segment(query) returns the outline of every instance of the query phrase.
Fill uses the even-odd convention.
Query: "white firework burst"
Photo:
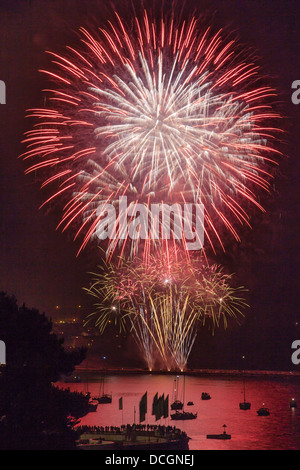
[[[46,202],[62,196],[68,197],[63,210],[61,225],[66,228],[75,221],[79,222],[78,234],[84,233],[84,247],[103,222],[96,209],[103,203],[115,204],[120,195],[126,195],[132,205],[142,202],[147,208],[151,202],[190,202],[203,204],[205,209],[205,232],[207,243],[213,248],[215,238],[222,246],[222,234],[225,228],[239,241],[237,226],[249,223],[248,207],[252,205],[263,210],[258,198],[261,189],[269,191],[269,183],[275,166],[273,142],[276,129],[272,123],[278,116],[269,105],[275,91],[260,83],[259,66],[244,52],[239,52],[235,40],[225,39],[222,30],[213,35],[210,27],[202,28],[195,16],[177,25],[173,15],[154,19],[145,10],[140,18],[135,16],[130,27],[116,14],[116,23],[110,23],[93,35],[81,27],[82,50],[68,48],[69,55],[65,57],[52,53],[58,71],[45,71],[56,82],[56,88],[48,90],[50,107],[44,110],[32,110],[31,115],[38,119],[33,131],[28,132],[25,141],[29,148],[23,158],[37,161],[29,167],[28,172],[46,169],[47,176],[43,186],[54,184],[59,185]],[[117,233],[122,241],[124,227],[120,227]]]

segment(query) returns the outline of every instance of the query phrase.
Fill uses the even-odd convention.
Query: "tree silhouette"
[[[59,339],[52,331],[52,324],[44,314],[40,314],[37,310],[28,308],[24,305],[19,307],[15,298],[9,296],[4,293],[0,293],[0,338],[6,343],[6,365],[1,366],[0,373],[0,449],[74,449],[76,434],[72,427],[75,421],[88,412],[88,397],[82,394],[59,389],[54,384],[62,374],[71,374],[74,369],[85,357],[86,352],[83,348],[68,352],[63,347],[64,339]]]

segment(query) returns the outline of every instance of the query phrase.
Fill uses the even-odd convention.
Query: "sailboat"
[[[89,399],[88,406],[88,412],[96,412],[97,410],[97,403],[95,403],[94,399],[91,399],[89,389],[89,377],[88,364],[87,366],[87,376],[86,381],[84,386],[84,390],[85,394]]]
[[[183,411],[185,410],[180,411],[179,412],[178,409],[174,412],[176,413],[171,414],[170,416],[172,420],[187,420],[196,419],[197,417],[197,413],[187,412]],[[185,391],[185,375],[184,377],[183,398],[182,409],[184,405]]]
[[[243,373],[244,394],[244,401],[239,404],[240,409],[243,410],[249,410],[251,407],[251,403],[246,401],[245,390],[245,378]],[[242,359],[244,362],[246,359],[246,358],[243,354]],[[243,371],[245,370],[244,368]]]
[[[201,397],[202,400],[210,400],[211,398],[210,394],[207,392],[202,392]]]
[[[240,409],[243,410],[249,410],[251,407],[251,403],[246,401],[245,390],[245,378],[244,381],[244,401],[239,404]]]
[[[197,417],[197,413],[196,413],[181,411],[176,410],[175,413],[171,414],[171,419],[174,420],[187,420],[196,419]]]
[[[99,396],[94,398],[99,404],[103,404],[112,403],[112,396],[113,395],[104,393],[104,377],[102,377],[100,381],[100,385]]]
[[[173,399],[174,399],[173,403],[170,406],[171,410],[182,410],[183,408],[183,402],[181,402],[178,398],[179,377],[180,376],[177,376],[174,380],[175,384],[174,385]]]

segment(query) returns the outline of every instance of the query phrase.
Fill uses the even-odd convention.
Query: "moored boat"
[[[245,402],[241,402],[239,405],[239,408],[242,410],[249,410],[251,407],[251,403],[249,402],[243,401]]]
[[[170,406],[171,410],[182,410],[183,406],[183,403],[179,400],[175,400]]]
[[[202,400],[210,400],[211,398],[210,394],[206,392],[202,392],[201,397]]]
[[[178,398],[179,380],[179,376],[177,376],[174,380],[175,385],[174,383],[173,400],[174,400],[172,404],[170,406],[171,410],[182,410],[184,405],[184,403]]]
[[[106,394],[103,395],[97,398],[96,399],[99,404],[103,404],[112,403],[112,395]]]
[[[269,416],[270,414],[270,412],[268,408],[264,406],[262,407],[257,410],[257,414],[260,416]]]
[[[245,388],[245,379],[244,381],[244,401],[240,403],[239,404],[239,408],[242,410],[249,410],[251,407],[251,403],[246,401]]]
[[[176,411],[175,413],[170,415],[172,420],[187,420],[196,419],[197,417],[197,413],[188,412],[182,411]]]
[[[112,403],[112,395],[110,394],[104,393],[104,376],[100,381],[100,385],[99,396],[94,398],[98,403],[99,404],[105,404]]]

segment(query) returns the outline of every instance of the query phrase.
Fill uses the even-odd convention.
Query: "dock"
[[[167,450],[188,450],[188,446],[189,438],[186,433],[175,427],[167,426],[153,426],[129,425],[124,425],[120,427],[93,427],[85,426],[75,429],[79,432],[80,436],[76,443],[76,448],[79,450]]]

